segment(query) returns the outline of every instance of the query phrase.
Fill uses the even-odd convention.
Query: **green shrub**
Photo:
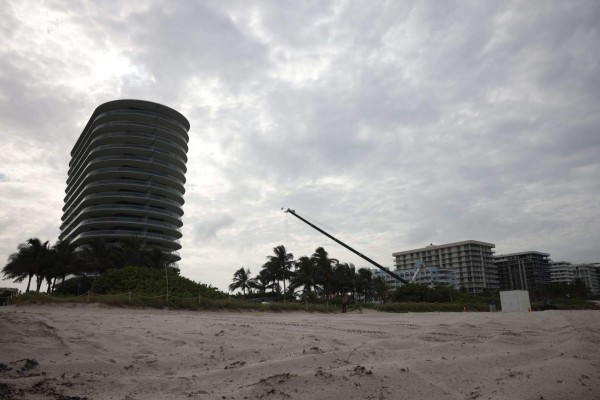
[[[378,311],[387,312],[396,312],[400,313],[405,312],[459,312],[464,310],[465,305],[456,303],[437,303],[415,302],[404,302],[402,303],[388,303],[376,305],[375,307]],[[489,305],[485,304],[470,304],[468,307],[469,311],[489,311]]]
[[[162,296],[166,295],[167,283],[164,270],[156,269],[146,267],[130,266],[120,269],[113,269],[108,271],[96,279],[91,289],[93,293],[104,294],[126,294],[130,292],[135,296],[149,297]],[[202,298],[223,298],[227,296],[215,288],[209,285],[198,283],[179,275],[179,271],[170,267],[168,274],[169,302],[176,302],[182,298],[192,298],[197,299],[199,295]]]
[[[58,282],[55,289],[52,294],[70,296],[76,296],[80,294],[87,293],[87,291],[91,290],[93,282],[95,277],[80,276],[71,278],[65,281],[63,286],[62,282]]]

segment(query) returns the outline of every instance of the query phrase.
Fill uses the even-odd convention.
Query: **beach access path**
[[[552,311],[521,313],[362,313],[334,314],[191,311],[111,308],[95,304],[0,306],[0,398],[77,400],[84,399],[474,399],[519,399],[552,400],[600,398],[600,311]]]

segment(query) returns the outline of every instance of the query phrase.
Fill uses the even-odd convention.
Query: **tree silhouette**
[[[292,292],[299,288],[303,288],[302,294],[301,298],[305,299],[311,297],[312,293],[316,293],[319,289],[318,282],[318,267],[309,257],[304,256],[301,257],[294,263],[295,269],[293,277],[290,283],[290,289]]]
[[[331,293],[331,282],[333,278],[334,268],[339,262],[337,259],[329,258],[327,253],[323,247],[318,247],[310,258],[312,262],[316,265],[317,269],[317,273],[320,281],[325,287],[326,299],[329,300]]]
[[[364,296],[365,302],[369,301],[371,296],[372,288],[372,271],[366,268],[360,268],[356,276],[356,288],[357,292],[362,294]]]
[[[246,289],[250,290],[252,287],[250,284],[250,269],[244,269],[243,267],[234,272],[233,278],[233,282],[229,286],[229,291],[234,291],[238,289],[241,289],[245,297]]]
[[[273,284],[273,281],[268,270],[266,269],[262,269],[257,276],[249,280],[249,286],[254,289],[258,290],[260,294],[265,294],[267,289],[271,288]]]
[[[70,239],[65,239],[63,240],[59,240],[52,248],[54,252],[55,277],[59,277],[62,278],[62,282],[61,287],[64,287],[66,275],[78,272],[78,270],[81,265],[81,258],[78,252],[78,246],[73,243]]]
[[[109,245],[102,239],[95,238],[87,242],[81,246],[81,255],[83,264],[86,271],[91,272],[97,272],[102,273],[115,266],[113,258],[115,254],[115,248]]]
[[[283,245],[273,248],[274,256],[267,256],[268,260],[268,264],[267,269],[270,269],[279,283],[279,280],[283,280],[284,290],[284,300],[285,302],[286,285],[286,281],[290,276],[289,272],[293,265],[293,253],[288,253]]]

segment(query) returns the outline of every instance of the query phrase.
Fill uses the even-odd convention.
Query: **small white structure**
[[[503,312],[526,312],[530,310],[530,305],[529,292],[526,290],[514,290],[510,291],[501,291],[500,293],[501,307]]]

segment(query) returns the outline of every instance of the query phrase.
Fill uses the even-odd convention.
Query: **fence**
[[[149,296],[137,294],[131,291],[117,294],[109,294],[95,293],[90,290],[78,296],[66,297],[62,297],[54,295],[49,295],[45,293],[35,293],[36,296],[43,296],[49,300],[60,302],[84,302],[89,303],[98,300],[98,298],[111,299],[109,298],[125,300],[134,304],[137,300],[164,300],[165,306],[174,301],[194,301],[201,305],[203,299],[202,295],[187,297],[174,296],[172,293],[153,296]]]
[[[113,306],[126,306],[159,308],[170,307],[168,308],[197,310],[201,309],[214,310],[222,310],[227,309],[235,311],[249,310],[262,311],[297,311],[320,312],[336,312],[339,308],[332,304],[317,304],[306,302],[266,302],[267,298],[260,302],[251,302],[230,296],[222,298],[214,298],[200,294],[196,296],[178,296],[173,293],[151,296],[143,295],[132,292],[127,292],[115,294],[102,294],[89,291],[77,296],[65,297],[43,293],[35,293],[31,292],[19,295],[13,299],[11,304],[22,305],[28,304],[65,303],[98,303]]]
[[[78,296],[65,297],[43,293],[36,293],[30,292],[16,296],[0,297],[0,305],[16,304],[57,303],[98,303],[110,306],[132,307],[171,308],[196,310],[200,309],[217,310],[225,309],[236,310],[277,311],[297,311],[335,313],[340,312],[342,307],[340,302],[335,299],[322,302],[297,301],[285,302],[277,302],[272,298],[264,298],[244,299],[232,297],[216,298],[199,294],[195,296],[178,296],[173,292],[152,296],[139,294],[132,291],[114,294],[95,293],[90,290]],[[348,310],[362,313],[364,308],[382,312],[456,312],[465,310],[465,303],[395,303],[377,304],[350,302]],[[468,308],[472,311],[490,311],[488,304],[470,304]]]

